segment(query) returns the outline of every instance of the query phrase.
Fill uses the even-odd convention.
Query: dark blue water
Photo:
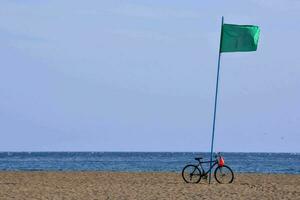
[[[3,171],[119,171],[142,172],[180,172],[183,167],[189,163],[195,163],[193,158],[200,155],[209,160],[209,153],[181,153],[159,152],[155,153],[149,152],[31,152],[16,153],[6,152],[0,152],[0,170]],[[300,153],[222,153],[225,159],[225,163],[231,167],[236,172],[279,173],[296,174],[300,174]]]

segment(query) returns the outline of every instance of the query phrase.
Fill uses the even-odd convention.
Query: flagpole
[[[218,94],[219,76],[220,66],[221,52],[222,34],[222,30],[224,19],[223,15],[222,17],[221,29],[220,40],[219,51],[218,62],[217,75],[216,86],[215,95],[214,112],[213,120],[212,137],[211,145],[210,160],[210,170],[212,166],[213,149],[214,141],[215,126],[216,116],[217,102],[218,98]],[[209,185],[211,182],[211,177],[212,169],[209,174]]]

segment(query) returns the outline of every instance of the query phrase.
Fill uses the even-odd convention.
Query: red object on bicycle
[[[223,157],[220,157],[218,161],[218,165],[222,167],[223,165],[224,167],[225,162]]]

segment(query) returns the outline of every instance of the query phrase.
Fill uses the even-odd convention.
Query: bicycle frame
[[[198,164],[197,167],[201,166],[200,167],[201,169],[203,174],[200,176],[206,176],[207,174],[211,172],[211,171],[214,167],[214,166],[218,165],[218,160],[216,159],[217,160],[210,161],[206,161],[200,162],[202,161],[198,160]],[[213,163],[211,167],[206,171],[204,169],[202,165],[204,163]]]

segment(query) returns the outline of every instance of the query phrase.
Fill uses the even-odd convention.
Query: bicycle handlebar
[[[215,158],[221,157],[221,153],[220,152],[216,152],[218,153],[215,153]]]

